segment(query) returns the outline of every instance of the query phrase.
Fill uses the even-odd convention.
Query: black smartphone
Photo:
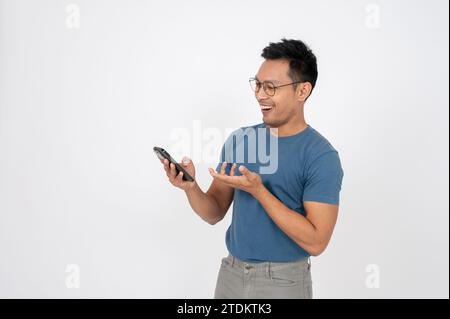
[[[169,164],[174,163],[177,175],[180,171],[184,173],[182,179],[186,181],[190,181],[190,182],[194,181],[194,178],[190,176],[188,172],[179,164],[173,159],[167,151],[162,148],[158,147],[154,146],[156,147],[153,147],[153,150],[159,159],[163,161],[165,159],[169,160]]]

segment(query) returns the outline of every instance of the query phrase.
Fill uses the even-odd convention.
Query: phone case
[[[178,163],[173,159],[167,151],[160,147],[155,146],[153,149],[157,157],[161,160],[167,159],[170,163],[174,163],[177,174],[181,171],[182,173],[183,171],[183,175],[182,179],[186,181],[194,181],[194,180],[184,168]]]

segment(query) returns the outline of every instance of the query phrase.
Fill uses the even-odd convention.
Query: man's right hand
[[[182,179],[184,173],[180,172],[177,176],[175,165],[171,163],[169,166],[169,162],[166,158],[162,161],[166,174],[171,184],[183,190],[188,190],[192,188],[196,185],[195,178],[195,168],[191,160],[187,157],[183,157],[182,162],[179,164],[195,179],[192,182],[186,181]]]

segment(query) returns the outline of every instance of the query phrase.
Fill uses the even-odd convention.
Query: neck
[[[298,113],[298,116],[293,117],[291,120],[284,124],[278,127],[272,127],[268,125],[272,134],[280,137],[294,135],[301,132],[302,131],[307,127],[307,124],[304,118],[303,113]]]

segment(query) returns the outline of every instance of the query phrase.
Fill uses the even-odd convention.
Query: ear
[[[304,103],[311,93],[312,89],[312,86],[310,82],[299,83],[296,90],[297,100]]]

